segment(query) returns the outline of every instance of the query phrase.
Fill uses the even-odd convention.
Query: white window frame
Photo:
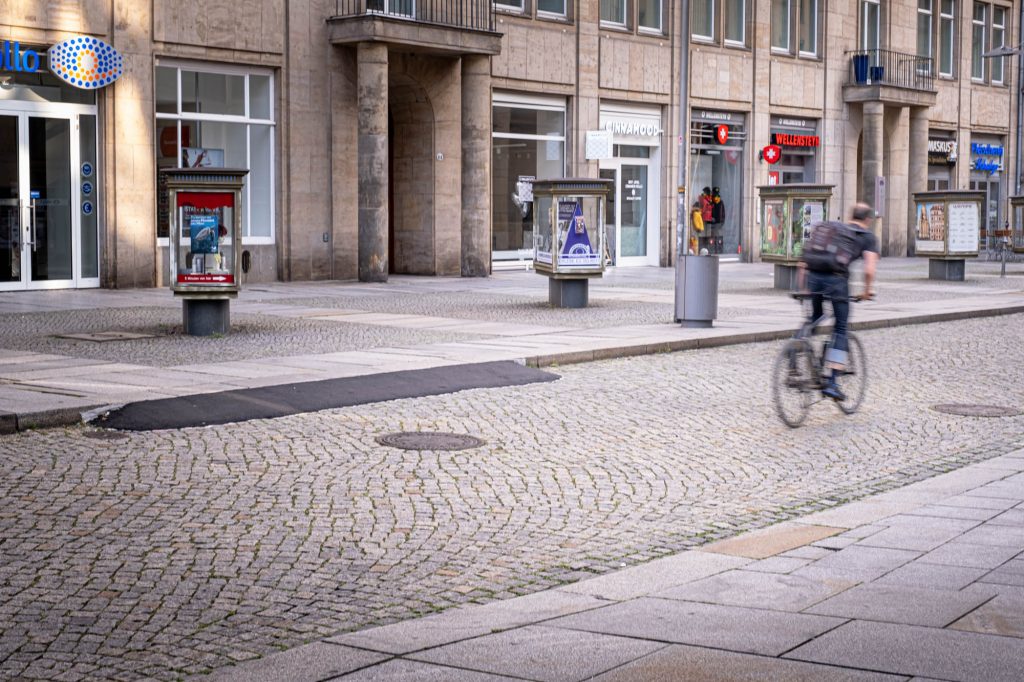
[[[860,0],[861,4],[861,27],[860,46],[862,50],[876,50],[881,49],[882,39],[882,9],[880,0]],[[867,45],[868,35],[869,15],[868,11],[870,7],[875,7],[875,19],[874,23],[875,33],[875,44],[871,45]]]
[[[724,10],[724,5],[727,0],[716,0],[723,3],[723,8],[722,15],[723,19],[722,34],[724,44],[733,47],[747,47],[746,37],[747,38],[746,26],[747,24],[747,0],[737,0],[741,5],[741,9],[742,19],[740,23],[742,34],[740,42],[726,37],[726,29],[725,22],[726,13]]]
[[[622,0],[621,21],[608,19],[603,18],[601,8],[601,1],[598,0],[600,25],[603,27],[618,28],[630,28],[627,22],[630,8],[630,0]]]
[[[989,11],[990,6],[986,3],[977,2],[973,2],[972,7],[971,24],[972,28],[971,41],[972,54],[971,75],[971,81],[982,83],[986,81],[988,70],[985,58],[979,56],[977,65],[974,61],[975,48],[974,39],[977,27],[981,27],[982,44],[977,51],[979,55],[984,53],[988,50],[987,46],[988,38],[987,26],[990,14]],[[984,15],[980,21],[975,16],[975,10],[980,7],[984,10]],[[981,74],[980,76],[975,75],[975,66],[980,66]]]
[[[1008,21],[1007,20],[1008,13],[1007,8],[999,5],[991,5],[991,24],[988,38],[989,50],[993,50],[1005,45]],[[996,57],[994,58],[989,58],[990,63],[989,67],[990,83],[997,85],[1003,85],[1005,81],[1005,57]],[[1002,24],[996,24],[996,17],[997,13],[1002,13]],[[1000,33],[999,43],[996,44],[995,36],[997,29]],[[997,63],[999,68],[999,74],[998,79],[994,74]]]
[[[717,10],[720,0],[701,0],[709,3],[711,8],[710,17],[711,35],[706,35],[695,32],[691,25],[691,39],[700,42],[715,42],[716,25],[719,15]]]
[[[818,0],[796,0],[800,6],[805,2],[813,3],[811,36],[813,37],[813,51],[800,50],[800,39],[802,36],[800,22],[800,15],[799,8],[795,18],[796,32],[796,47],[800,56],[811,58],[817,58],[819,55],[818,45],[819,15],[819,7]]]
[[[657,27],[645,26],[640,24],[638,3],[636,3],[637,14],[636,19],[638,32],[655,35],[664,35],[664,16],[665,8],[663,0],[656,0],[658,4],[658,12],[657,10],[658,23]]]
[[[561,0],[562,8],[561,12],[555,12],[548,10],[544,10],[540,9],[537,0],[533,0],[537,5],[536,15],[541,18],[560,19],[567,19],[568,13],[567,4],[568,0]],[[519,0],[524,6],[520,11],[526,12],[525,4],[525,0]]]
[[[793,4],[793,0],[771,0],[771,21],[772,25],[769,32],[771,52],[777,54],[792,54],[793,38],[792,32],[793,16],[792,10]],[[786,9],[785,14],[786,18],[784,23],[786,34],[785,39],[786,45],[776,45],[774,42],[774,27],[775,17],[774,6],[775,2],[781,2],[785,3]]]
[[[526,0],[518,0],[518,4],[511,4],[516,1],[514,0],[499,1],[492,2],[495,9],[522,14],[526,12]]]
[[[927,8],[921,8],[921,0],[917,0],[917,17],[918,23],[917,38],[920,42],[922,33],[920,25],[922,17],[927,17],[928,26],[925,36],[928,42],[926,52],[921,54],[918,47],[917,56],[924,58],[932,58],[935,56],[934,43],[935,20],[934,4],[936,0],[925,0],[928,4]]]
[[[937,47],[935,56],[936,64],[936,71],[940,76],[953,78],[955,74],[956,68],[956,6],[957,0],[949,0],[951,7],[950,13],[946,13],[943,8],[944,0],[938,0],[939,6],[939,18]],[[944,46],[943,39],[943,26],[949,26],[950,72],[943,71],[942,64],[942,55]]]
[[[243,245],[272,245],[276,243],[276,145],[275,80],[273,70],[221,64],[199,63],[177,60],[157,59],[155,67],[176,69],[176,113],[156,112],[155,117],[157,121],[176,121],[178,128],[178,156],[180,160],[180,126],[182,121],[191,121],[246,124],[246,158],[251,160],[251,125],[270,126],[270,174],[271,188],[269,200],[270,236],[246,236],[251,231],[250,184],[246,183],[243,189]],[[181,74],[183,70],[193,72],[233,76],[244,76],[244,115],[224,115],[182,111],[182,95]],[[269,119],[251,118],[250,113],[250,76],[269,76]],[[157,246],[169,246],[169,237],[157,237]]]

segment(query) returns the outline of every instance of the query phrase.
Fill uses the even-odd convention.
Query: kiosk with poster
[[[761,202],[761,260],[774,263],[774,289],[795,290],[797,281],[797,265],[801,256],[804,239],[808,238],[812,225],[828,218],[833,185],[796,183],[791,184],[759,186]]]
[[[563,179],[538,180],[533,183],[534,213],[534,270],[549,278],[549,303],[555,307],[580,308],[588,305],[588,282],[590,278],[602,276],[607,255],[604,243],[604,204],[613,188],[613,181],[604,179],[567,178]]]
[[[1010,197],[1011,216],[1010,225],[1009,246],[1014,253],[1024,253],[1024,195],[1019,195]]]
[[[162,169],[169,195],[170,217],[170,277],[172,293],[183,300],[184,333],[199,336],[228,333],[230,326],[229,300],[238,296],[240,279],[242,222],[241,217],[241,192],[248,170],[216,168]]]
[[[929,278],[937,280],[961,281],[965,280],[965,259],[977,257],[979,252],[982,208],[985,198],[985,191],[944,190],[913,193],[915,212],[915,255],[929,258]]]

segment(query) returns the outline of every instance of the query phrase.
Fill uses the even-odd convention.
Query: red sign
[[[780,180],[780,175],[779,171],[769,171],[768,176],[768,185],[778,185]]]
[[[234,283],[234,278],[232,274],[196,274],[178,273],[177,280],[179,284],[204,284],[225,285]]]
[[[810,147],[816,147],[820,146],[820,138],[815,135],[799,135],[780,133],[772,134],[773,144],[783,146]]]
[[[716,138],[719,143],[724,145],[728,141],[729,133],[729,126],[722,124],[716,126],[716,133],[715,131]]]
[[[777,163],[781,157],[781,148],[776,145],[772,144],[765,146],[762,150],[762,157],[767,163],[772,164]]]

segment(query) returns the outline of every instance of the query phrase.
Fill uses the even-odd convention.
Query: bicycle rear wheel
[[[845,370],[836,374],[836,382],[847,398],[843,401],[835,401],[838,408],[846,414],[853,414],[859,409],[865,397],[868,378],[866,355],[862,343],[855,335],[851,334],[848,337],[848,360]]]
[[[814,397],[814,357],[811,347],[805,340],[791,339],[783,347],[774,364],[772,378],[772,389],[775,408],[781,420],[791,428],[797,428],[804,420]]]

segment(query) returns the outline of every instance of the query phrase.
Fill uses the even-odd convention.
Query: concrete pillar
[[[359,43],[357,54],[358,130],[358,280],[366,282],[382,282],[387,280],[388,272],[388,50],[386,45],[378,43]]]
[[[874,206],[874,199],[875,177],[883,174],[884,162],[884,104],[876,101],[864,102],[863,109],[863,142],[862,175],[859,199]]]
[[[910,109],[908,192],[907,256],[913,256],[915,248],[916,217],[913,199],[913,193],[927,190],[928,169],[927,156],[929,122],[928,109],[924,107],[915,107]]]
[[[461,274],[465,277],[486,277],[491,271],[491,198],[490,183],[491,127],[490,64],[489,56],[467,56],[462,57],[462,120],[461,124],[462,154]]]

